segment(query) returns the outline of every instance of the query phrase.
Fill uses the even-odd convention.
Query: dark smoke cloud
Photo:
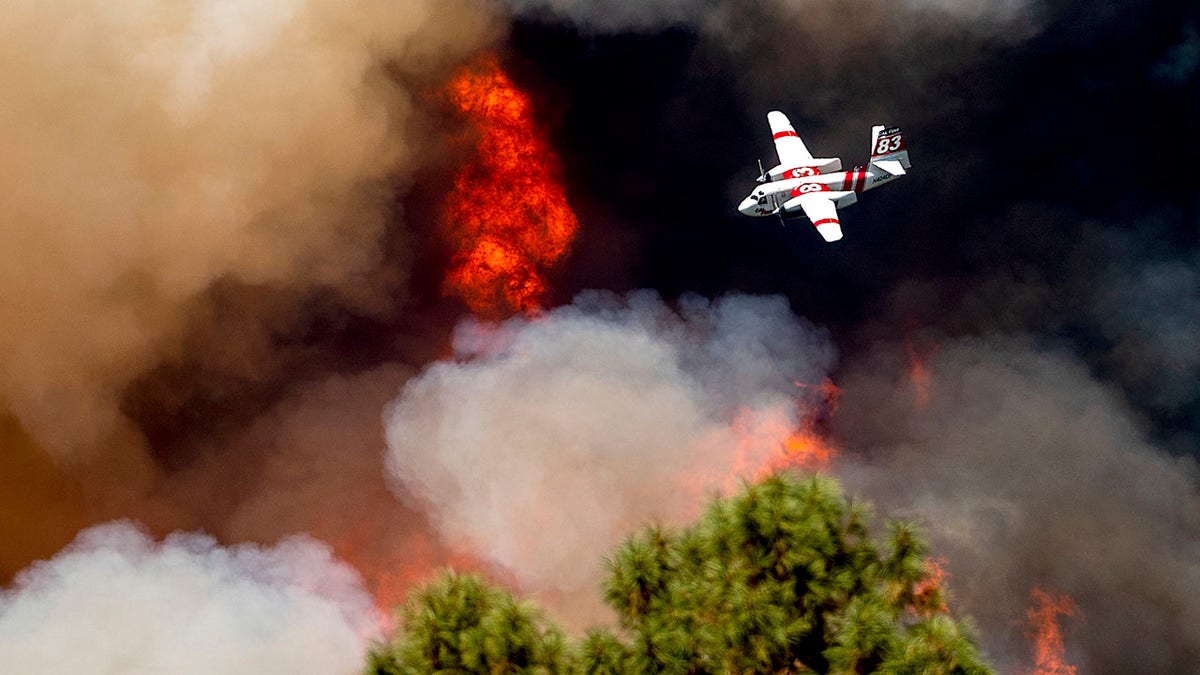
[[[1032,658],[1022,622],[1032,584],[1072,596],[1083,617],[1065,624],[1070,661],[1086,672],[1187,672],[1200,656],[1200,637],[1193,628],[1200,619],[1200,472],[1194,459],[1170,457],[1151,444],[1117,391],[1095,380],[1077,358],[1060,350],[1038,349],[1026,339],[961,339],[944,341],[926,365],[930,374],[929,402],[922,404],[908,378],[909,358],[903,349],[882,349],[850,365],[841,379],[844,392],[834,431],[849,450],[839,471],[854,492],[872,499],[885,513],[918,519],[931,534],[936,552],[947,557],[953,608],[974,617],[994,662],[1004,672],[1015,672]]]
[[[864,11],[873,11],[874,5],[823,0],[772,0],[750,3],[735,3],[716,0],[656,0],[645,2],[632,2],[628,0],[602,0],[591,2],[576,0],[505,0],[519,16],[538,18],[550,17],[575,23],[588,30],[606,33],[659,30],[681,26],[721,33],[750,31],[756,26],[745,19],[748,15],[770,17],[777,22],[792,26],[806,22],[832,28],[829,16],[836,13],[852,19],[859,19]],[[1029,3],[1024,0],[1010,0],[1003,2],[986,2],[982,0],[904,0],[888,4],[898,33],[908,29],[904,24],[914,14],[929,12],[967,23],[974,29],[986,30],[1017,21],[1027,15]]]
[[[669,26],[696,24],[711,12],[711,3],[707,0],[660,0],[652,2],[630,2],[622,0],[603,0],[591,2],[584,0],[506,0],[505,4],[509,5],[518,16],[547,18],[574,22],[588,29],[605,32],[644,31],[660,30]]]
[[[1188,670],[1197,653],[1189,628],[1196,612],[1197,412],[1200,198],[1188,171],[1176,171],[1183,142],[1200,134],[1200,105],[1189,50],[1197,8],[1170,2],[1044,0],[1004,4],[835,2],[697,3],[689,21],[666,20],[648,32],[631,4],[614,3],[607,18],[597,19],[552,2],[576,27],[553,26],[541,13],[515,34],[516,44],[567,86],[567,135],[585,157],[602,157],[599,170],[581,159],[566,169],[613,208],[585,221],[626,242],[632,229],[640,242],[624,283],[676,293],[784,293],[796,312],[830,328],[839,347],[845,406],[835,419],[853,485],[892,513],[911,514],[927,522],[947,555],[960,610],[976,614],[997,664],[1016,670],[1031,657],[1018,628],[1031,585],[1041,583],[1075,595],[1085,618],[1067,633],[1071,659],[1100,673]],[[732,210],[755,176],[754,158],[774,159],[762,115],[776,106],[788,112],[814,151],[861,162],[869,124],[891,122],[906,128],[915,169],[904,181],[868,195],[842,217],[846,240],[827,247],[806,226],[747,220]],[[905,377],[912,354],[930,358],[932,401],[919,410]],[[1125,602],[1141,624],[1136,640],[1114,640],[1129,619]],[[616,35],[625,6],[640,36]],[[641,114],[624,112],[635,99]]]
[[[1184,40],[1166,53],[1161,61],[1156,64],[1153,72],[1155,76],[1171,84],[1184,84],[1193,76],[1200,65],[1200,33],[1194,25],[1185,27]]]

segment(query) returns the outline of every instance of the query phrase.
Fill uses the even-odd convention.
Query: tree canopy
[[[913,525],[891,522],[880,545],[869,536],[867,508],[849,504],[833,479],[776,474],[730,498],[714,500],[697,523],[678,530],[651,526],[625,541],[609,560],[602,594],[618,616],[618,627],[594,629],[573,645],[531,605],[517,603],[510,594],[473,577],[448,572],[415,592],[400,613],[400,627],[390,643],[378,646],[369,656],[368,673],[476,672],[481,673],[569,672],[602,675],[632,673],[815,673],[964,674],[988,673],[967,626],[949,615],[936,569],[929,564],[927,546]]]

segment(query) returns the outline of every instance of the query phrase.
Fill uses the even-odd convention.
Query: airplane
[[[911,167],[902,130],[898,127],[878,125],[872,128],[872,153],[867,166],[843,172],[840,158],[815,158],[809,151],[786,116],[781,111],[770,111],[767,115],[780,163],[768,171],[763,171],[760,159],[758,185],[739,205],[738,210],[748,216],[779,216],[782,221],[785,214],[801,212],[811,221],[825,241],[832,242],[843,238],[837,209],[854,204],[859,193],[899,178]]]

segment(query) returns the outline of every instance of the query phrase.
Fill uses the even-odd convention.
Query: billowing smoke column
[[[368,569],[408,575],[406,544],[424,571],[438,548],[424,543],[421,517],[398,506],[383,487],[378,410],[404,379],[393,366],[340,383],[347,396],[298,421],[341,382],[327,372],[342,357],[306,343],[313,323],[352,316],[396,318],[410,264],[409,234],[395,206],[440,135],[419,97],[503,29],[492,7],[475,1],[277,0],[250,4],[225,0],[122,4],[77,0],[50,6],[20,1],[0,6],[0,138],[0,549],[0,575],[5,581],[35,558],[52,556],[82,526],[119,515],[138,518],[158,536],[176,529],[203,530],[224,541],[269,541],[307,530],[341,534],[337,552]],[[167,595],[192,592],[166,569],[174,561],[199,568],[191,577],[222,600],[202,616],[214,644],[235,633],[230,649],[204,642],[216,663],[191,655],[200,672],[253,672],[271,650],[301,671],[355,670],[362,641],[318,594],[287,590],[282,569],[291,560],[349,575],[314,544],[287,544],[254,564],[249,548],[221,549],[187,537],[161,547],[105,529],[54,562],[27,574],[5,604],[3,648],[64,652],[87,642],[89,626],[113,641],[112,657],[166,659],[192,637],[182,624],[149,625]],[[119,617],[100,606],[126,598],[150,602],[143,615]],[[4,652],[0,672],[40,672],[23,660],[29,653]],[[40,588],[67,602],[97,602],[46,615]],[[377,519],[365,532],[344,527],[350,507]],[[67,633],[53,648],[9,638],[28,629],[37,640]],[[128,560],[120,580],[103,579],[105,560]],[[371,613],[358,589],[351,615]],[[362,434],[331,431],[349,419]],[[147,669],[178,671],[170,659]],[[382,379],[389,394],[373,399]],[[333,496],[357,489],[355,501]],[[354,415],[370,407],[365,425]]]
[[[475,1],[277,0],[249,5],[225,0],[130,5],[78,0],[49,7],[28,1],[0,6],[0,82],[6,98],[0,114],[0,369],[0,525],[7,541],[0,555],[0,576],[6,578],[35,557],[53,554],[87,521],[134,515],[160,533],[176,527],[222,529],[188,502],[193,486],[162,487],[163,473],[204,455],[242,430],[303,378],[324,379],[316,361],[338,361],[303,343],[312,323],[351,316],[396,316],[411,258],[408,229],[397,218],[394,202],[429,156],[431,117],[421,112],[419,95],[500,31],[493,9]],[[246,485],[222,473],[218,485]]]
[[[549,311],[536,320],[515,319],[499,324],[468,322],[455,334],[455,360],[435,363],[411,381],[386,413],[389,468],[402,494],[416,497],[447,540],[465,545],[512,576],[526,591],[567,596],[563,606],[578,619],[594,604],[602,557],[628,532],[652,520],[676,522],[695,513],[705,497],[785,454],[784,441],[800,424],[797,399],[814,397],[793,381],[820,382],[833,363],[827,337],[792,314],[781,298],[726,297],[715,301],[685,298],[675,313],[648,291],[624,297],[598,292],[581,295],[572,305]]]
[[[412,98],[401,78],[421,82],[488,39],[487,12],[472,3],[290,0],[251,4],[212,0],[152,7],[83,1],[47,7],[27,2],[7,3],[0,17],[0,79],[8,102],[0,113],[5,149],[0,168],[0,286],[5,289],[0,315],[0,400],[45,448],[67,462],[82,462],[110,439],[130,431],[119,410],[122,387],[163,358],[177,357],[190,320],[205,317],[207,291],[216,283],[293,291],[282,307],[257,307],[263,317],[291,313],[297,297],[320,288],[348,306],[379,310],[396,283],[398,259],[377,270],[393,186],[413,173],[421,143],[405,133],[416,118]],[[240,367],[255,370],[253,357]]]
[[[377,636],[377,618],[356,571],[333,559],[328,548],[309,538],[292,538],[269,548],[246,545],[223,549],[206,536],[177,534],[158,544],[127,522],[88,529],[64,552],[23,572],[14,587],[0,594],[0,671],[8,673],[122,672],[129,673],[287,672],[321,674],[358,672],[362,666],[362,653],[368,640]]]

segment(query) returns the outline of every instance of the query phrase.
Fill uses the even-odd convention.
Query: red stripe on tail
[[[773,139],[777,140],[784,137],[798,137],[798,135],[795,131],[789,130],[785,130],[776,133],[773,135]]]
[[[816,227],[824,224],[831,223],[839,224],[840,223],[839,219],[835,218],[826,218],[814,222],[813,225]]]

